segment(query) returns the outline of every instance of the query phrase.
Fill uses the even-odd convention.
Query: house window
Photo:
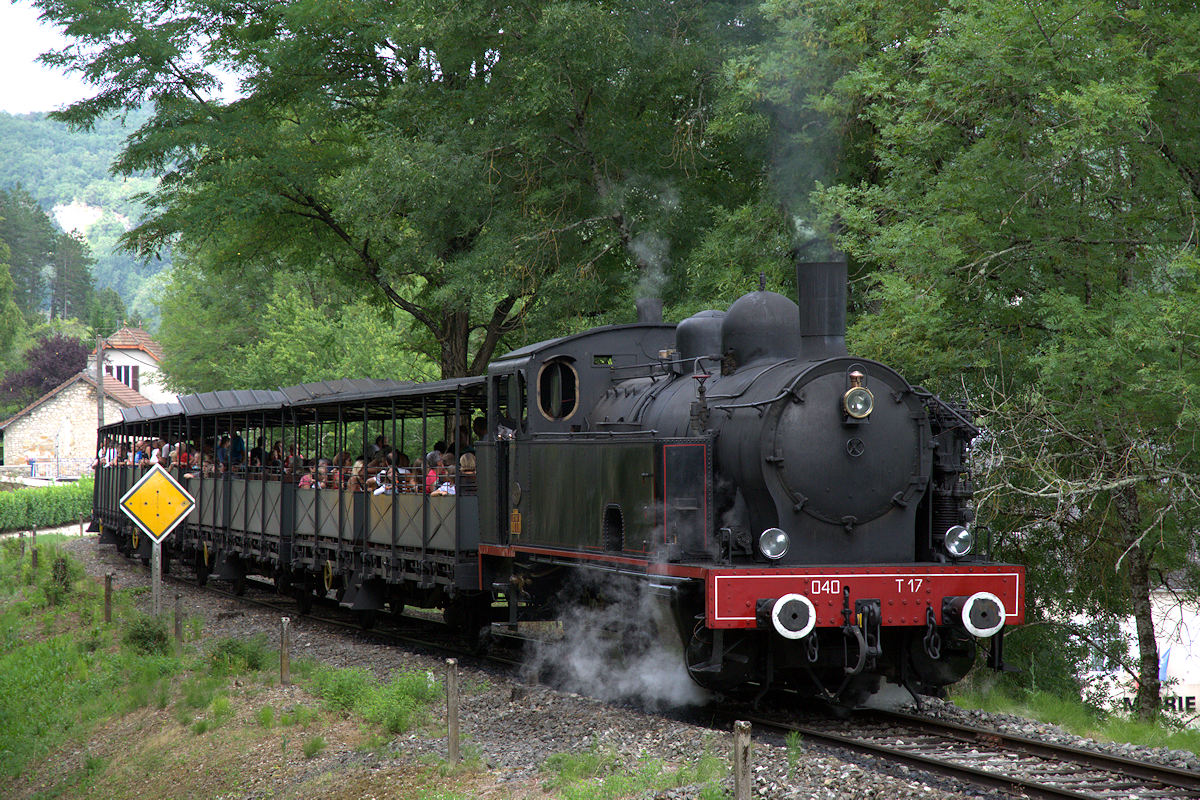
[[[138,365],[109,365],[105,367],[106,374],[113,376],[117,380],[136,391],[140,390],[139,386],[140,368]]]

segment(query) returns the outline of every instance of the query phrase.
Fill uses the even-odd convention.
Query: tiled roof
[[[0,430],[5,430],[10,424],[32,412],[36,408],[79,381],[84,381],[95,389],[97,385],[95,379],[86,373],[80,372],[48,392],[0,424]],[[106,379],[104,383],[105,395],[124,407],[129,407],[150,404],[150,400],[124,384],[114,379]]]
[[[105,340],[105,347],[113,349],[135,349],[144,351],[157,361],[161,362],[163,357],[162,347],[147,332],[140,328],[126,326],[121,328]]]

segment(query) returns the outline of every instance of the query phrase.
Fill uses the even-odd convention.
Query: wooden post
[[[79,536],[82,537],[84,536],[84,523],[86,516],[81,514],[79,524]]]
[[[287,686],[290,682],[290,650],[289,633],[290,617],[281,617],[281,624],[280,655],[280,682],[282,686]]]
[[[113,581],[114,575],[111,571],[105,574],[104,605],[104,618],[106,625],[112,622],[112,601]]]
[[[31,546],[36,546],[37,540],[37,529],[35,526],[31,531]]]
[[[183,599],[181,593],[176,593],[175,597],[174,618],[174,634],[177,652],[182,654],[183,638]]]
[[[33,571],[36,572],[38,568],[38,550],[35,544],[31,548],[31,566]]]
[[[451,658],[446,660],[447,723],[448,737],[448,759],[451,765],[457,765],[460,757],[459,750],[459,700],[458,667],[457,659]]]
[[[19,532],[20,552],[20,557],[23,561],[26,549],[26,545],[24,535],[23,531]]]
[[[751,773],[750,768],[751,742],[751,722],[739,720],[735,722],[734,731],[733,777],[734,781],[734,800],[749,800],[752,793]]]

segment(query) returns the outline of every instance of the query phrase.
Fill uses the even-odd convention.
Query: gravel
[[[674,765],[690,762],[706,751],[725,759],[732,746],[732,734],[678,719],[525,682],[511,671],[482,662],[460,659],[460,679],[464,688],[459,722],[466,748],[485,764],[488,777],[500,787],[512,786],[514,795],[545,778],[540,766],[551,754],[584,752],[593,747],[616,753],[623,764],[633,765],[639,757],[657,758]],[[804,742],[789,749],[784,743],[756,736],[752,756],[756,797],[770,798],[837,798],[841,800],[910,797],[934,799],[1006,796],[865,757],[837,755]],[[381,641],[369,634],[351,634],[302,617],[293,617],[293,654],[336,667],[366,667],[383,679],[394,671],[425,671],[438,676],[444,669],[444,657]],[[219,597],[187,583],[171,580],[164,588],[164,599],[181,592],[188,615],[203,617],[203,631],[210,641],[261,634],[278,637],[279,613]],[[115,571],[118,587],[147,586],[150,571],[90,537],[70,541],[68,548],[93,576]],[[1009,716],[966,711],[935,701],[926,705],[926,712],[1041,738],[1056,738],[1095,749],[1120,747],[1081,740],[1056,728]],[[400,735],[391,745],[395,758],[413,760],[426,754],[444,758],[445,740],[418,733]],[[1181,762],[1194,769],[1200,765],[1193,755],[1135,748],[1129,753],[1136,758],[1151,753],[1169,763]],[[691,786],[645,795],[658,799],[699,797],[700,787]],[[727,777],[723,787],[731,793],[732,782]],[[148,591],[139,600],[149,604]]]

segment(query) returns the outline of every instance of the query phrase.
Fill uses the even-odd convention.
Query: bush
[[[361,668],[336,668],[320,667],[314,673],[312,680],[313,693],[322,698],[327,707],[336,710],[351,711],[376,683],[374,677],[368,670]]]
[[[0,531],[15,531],[56,526],[76,522],[91,511],[93,496],[93,480],[87,477],[74,484],[36,488],[24,488],[13,491],[0,493]]]
[[[266,636],[261,634],[249,640],[225,639],[218,643],[211,656],[211,670],[214,675],[235,675],[247,672],[257,672],[267,667],[272,658],[272,653],[268,648]]]
[[[123,642],[134,651],[146,655],[166,655],[169,651],[169,638],[166,624],[164,620],[145,615],[134,617],[129,624],[123,636]]]

